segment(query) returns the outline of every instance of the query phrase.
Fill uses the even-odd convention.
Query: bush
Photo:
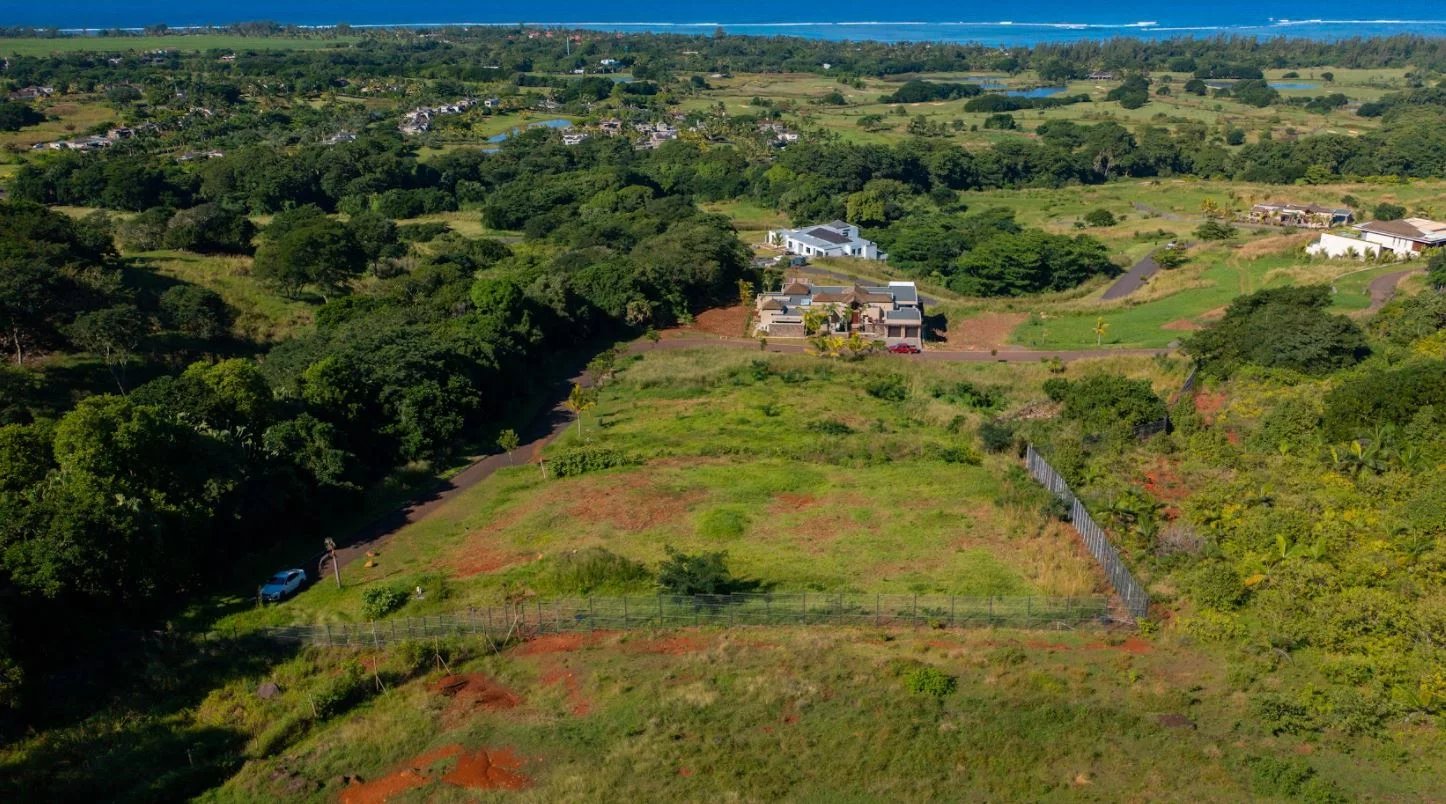
[[[379,619],[401,608],[409,600],[409,591],[403,587],[397,586],[375,586],[367,589],[362,593],[362,610],[365,617],[370,620]]]
[[[1387,202],[1383,202],[1376,205],[1373,212],[1373,216],[1378,220],[1386,221],[1393,220],[1398,220],[1405,217],[1407,211],[1405,207],[1401,205]]]
[[[1165,403],[1155,394],[1148,380],[1134,380],[1118,375],[1098,374],[1075,381],[1055,377],[1046,381],[1043,389],[1051,399],[1064,403],[1062,415],[1081,422],[1089,431],[1104,432],[1121,427],[1132,427],[1162,419],[1167,413]]]
[[[854,429],[845,423],[830,419],[806,423],[805,428],[810,431],[826,435],[835,436],[842,436],[854,433]]]
[[[1015,432],[1014,425],[1010,422],[998,419],[989,419],[981,422],[978,430],[979,436],[985,449],[992,453],[1002,452],[1015,445]]]
[[[360,664],[353,662],[347,665],[340,674],[328,680],[311,695],[311,702],[315,709],[317,718],[323,720],[344,712],[367,697],[373,688],[373,681],[366,674]]]
[[[546,462],[554,477],[574,476],[616,467],[641,464],[640,459],[630,454],[613,448],[597,446],[567,448],[555,454]]]
[[[1103,208],[1097,208],[1089,212],[1084,215],[1084,222],[1090,226],[1095,227],[1107,227],[1117,225],[1117,220],[1113,214],[1108,210]]]
[[[637,586],[652,580],[652,575],[645,565],[600,547],[590,547],[552,557],[548,576],[554,589],[560,592],[579,594],[588,594],[603,588],[620,589]]]
[[[864,388],[869,395],[886,401],[897,402],[904,401],[909,396],[909,391],[906,378],[900,375],[892,374],[874,378],[865,383]]]
[[[1005,392],[1002,388],[991,386],[980,386],[967,381],[959,381],[949,385],[937,385],[931,389],[931,396],[974,409],[994,409],[1004,402]]]
[[[1424,407],[1433,406],[1438,410],[1446,409],[1446,361],[1428,361],[1393,369],[1379,370],[1346,380],[1326,394],[1323,427],[1326,437],[1332,440],[1341,440],[1374,431],[1380,425],[1407,425]]]
[[[1322,284],[1264,290],[1234,299],[1223,318],[1187,340],[1183,349],[1195,358],[1205,370],[1217,376],[1227,376],[1242,364],[1251,364],[1269,368],[1281,368],[1318,375],[1353,365],[1370,353],[1364,335],[1356,324],[1348,318],[1326,312],[1331,300],[1330,289]]]
[[[657,575],[658,584],[664,592],[675,595],[686,596],[705,594],[726,594],[734,588],[736,583],[726,565],[727,552],[713,552],[688,555],[669,546],[665,548],[667,558],[660,564]]]
[[[1214,219],[1210,219],[1201,224],[1195,231],[1195,235],[1202,240],[1210,241],[1231,239],[1238,234],[1238,230],[1231,224]]]
[[[957,678],[931,666],[918,668],[908,673],[905,678],[905,684],[910,691],[917,694],[927,695],[936,698],[943,698],[954,692],[957,687]]]
[[[170,328],[197,338],[207,339],[214,338],[224,333],[230,322],[230,313],[222,298],[214,291],[194,285],[177,285],[166,290],[158,301],[165,324]]]
[[[1245,596],[1246,589],[1238,573],[1230,566],[1219,562],[1206,565],[1195,576],[1193,586],[1193,595],[1197,603],[1212,609],[1227,611],[1235,608],[1241,603]]]

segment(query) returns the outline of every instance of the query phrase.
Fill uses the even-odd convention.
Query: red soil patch
[[[818,497],[808,494],[784,492],[775,495],[769,511],[776,513],[785,513],[813,508],[819,505]]]
[[[1208,424],[1212,424],[1227,400],[1226,394],[1222,392],[1208,393],[1201,392],[1194,395],[1194,404],[1196,410]]]
[[[1143,476],[1143,488],[1160,502],[1169,504],[1182,502],[1190,496],[1191,491],[1180,478],[1172,462],[1161,457]]]
[[[521,704],[521,697],[485,674],[476,673],[465,675],[449,675],[438,680],[433,686],[434,692],[451,698],[453,702],[449,708],[449,714],[464,715],[480,709],[493,711],[511,709]]]
[[[678,328],[684,331],[697,332],[726,337],[743,337],[747,335],[744,329],[750,313],[749,309],[739,304],[730,307],[709,309],[698,314],[691,325]]]
[[[467,546],[453,558],[453,566],[456,577],[462,578],[491,573],[512,566],[528,562],[535,557],[531,554],[521,554],[480,546]]]
[[[686,777],[690,777],[694,774],[693,770],[687,767],[679,767],[677,773],[678,776],[686,778]]]
[[[686,515],[689,505],[701,499],[704,494],[697,490],[680,493],[662,490],[653,485],[649,477],[641,472],[596,480],[593,484],[576,484],[569,492],[572,502],[567,511],[568,515],[581,521],[607,523],[623,531],[636,532],[655,527],[677,523]]]
[[[571,714],[581,717],[590,713],[593,704],[581,693],[580,684],[574,672],[558,667],[545,673],[540,680],[544,686],[555,686],[560,685],[564,687],[569,701]]]
[[[947,331],[935,331],[933,336],[942,341],[940,348],[959,351],[983,351],[1006,347],[1013,331],[1028,319],[1028,313],[1013,313],[992,312],[978,314],[953,323]]]
[[[568,633],[539,636],[522,644],[511,653],[516,656],[527,656],[566,653],[596,644],[606,635],[602,632]]]
[[[429,767],[445,759],[461,755],[464,751],[460,745],[448,745],[420,755],[409,762],[402,768],[370,782],[364,782],[354,777],[351,784],[341,792],[339,800],[344,804],[381,804],[410,790],[424,786],[433,780]]]
[[[478,749],[480,750],[459,757],[455,768],[443,777],[443,781],[454,786],[477,790],[491,790],[495,789],[520,790],[531,786],[531,779],[520,771],[525,761],[509,748]]]
[[[626,652],[668,655],[676,656],[699,651],[706,649],[707,645],[704,641],[691,637],[680,636],[671,638],[642,641],[633,641],[625,643],[623,647]]]

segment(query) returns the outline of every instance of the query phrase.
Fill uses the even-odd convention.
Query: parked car
[[[919,354],[922,350],[913,344],[902,342],[888,348],[888,352],[896,354]]]
[[[261,587],[260,592],[261,599],[266,602],[279,602],[300,590],[306,580],[306,572],[301,569],[289,569],[275,574]]]

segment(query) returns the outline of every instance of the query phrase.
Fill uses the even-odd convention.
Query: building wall
[[[1323,233],[1317,241],[1306,248],[1307,253],[1313,256],[1324,256],[1330,258],[1355,257],[1359,258],[1378,255],[1383,246],[1375,242],[1328,233]]]
[[[1368,231],[1363,233],[1364,240],[1377,243],[1400,256],[1412,256],[1421,249],[1421,245],[1414,241],[1388,235]]]

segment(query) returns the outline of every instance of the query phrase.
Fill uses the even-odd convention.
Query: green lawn
[[[310,327],[312,323],[314,307],[311,303],[285,298],[262,286],[250,274],[251,258],[219,255],[201,255],[176,249],[130,254],[138,270],[152,272],[159,277],[197,284],[217,292],[236,313],[233,330],[237,335],[255,342],[277,341]]]

